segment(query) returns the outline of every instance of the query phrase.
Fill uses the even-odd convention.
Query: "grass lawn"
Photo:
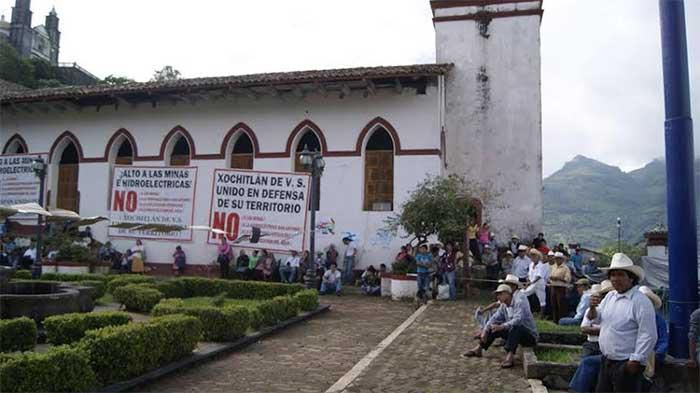
[[[538,361],[552,362],[557,363],[571,363],[577,361],[579,357],[579,351],[571,349],[564,349],[542,348],[536,348],[534,351]]]
[[[186,298],[182,299],[187,306],[212,306],[212,297],[193,297],[191,298]],[[262,301],[256,300],[232,299],[227,298],[224,302],[225,306],[231,305],[252,306],[259,304]]]
[[[580,333],[580,326],[561,326],[550,321],[537,319],[536,321],[536,325],[538,332],[543,333],[541,332],[552,333]]]

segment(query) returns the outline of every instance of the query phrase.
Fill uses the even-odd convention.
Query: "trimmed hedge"
[[[302,311],[312,311],[318,308],[319,304],[318,292],[314,289],[309,289],[297,293],[292,296],[292,301],[296,303],[298,309]]]
[[[27,270],[16,270],[11,278],[15,279],[22,280],[27,280],[32,279],[31,271]]]
[[[18,318],[0,320],[0,352],[29,351],[35,347],[37,338],[37,329],[35,321],[27,317],[20,317]]]
[[[149,312],[163,297],[163,293],[152,287],[139,284],[131,284],[117,287],[112,293],[115,301],[124,305],[127,310],[138,312]]]
[[[174,314],[183,314],[193,316],[199,319],[202,323],[204,331],[204,340],[220,342],[225,341],[232,341],[245,335],[248,328],[251,324],[251,319],[249,307],[235,305],[222,307],[208,306],[186,306],[181,299],[166,299],[157,304],[152,312],[152,316],[160,316]]]
[[[42,274],[41,278],[42,280],[61,281],[75,282],[76,281],[98,281],[107,282],[115,277],[119,277],[116,275],[92,274],[89,273],[85,274],[77,274],[55,273],[48,272]]]
[[[160,318],[155,318],[147,322],[107,327],[101,329],[88,331],[83,339],[76,345],[87,353],[92,368],[95,372],[100,383],[104,385],[136,377],[160,366],[182,358],[191,354],[202,335],[202,324],[197,318],[183,315],[173,315]]]
[[[210,279],[198,277],[183,277],[170,280],[173,297],[182,297],[186,298],[203,296],[208,297],[213,297],[225,292],[228,297],[238,299],[252,299],[263,300],[272,298],[278,296],[292,295],[305,289],[303,285],[299,284],[288,284],[253,281],[246,281],[215,279]]]
[[[271,326],[295,316],[296,316],[299,310],[296,303],[292,301],[291,296],[279,296],[269,300],[265,301],[258,305],[258,309],[261,314],[261,325],[266,326]]]
[[[40,353],[30,352],[3,357],[0,361],[0,384],[3,392],[83,392],[92,391],[97,385],[96,377],[89,363],[87,353],[80,349],[67,346],[53,347],[46,353]]]
[[[155,283],[155,278],[147,276],[139,275],[123,275],[110,281],[107,285],[107,291],[113,295],[116,289],[120,287],[132,284],[141,284],[146,283],[151,284]]]
[[[185,285],[185,282],[178,279],[167,280],[159,281],[155,283],[155,289],[156,289],[163,293],[165,298],[185,298],[187,293]]]
[[[86,286],[95,288],[95,292],[93,294],[93,300],[95,300],[105,296],[106,292],[106,285],[104,281],[96,280],[85,280],[83,281],[78,281],[77,284],[81,286]]]
[[[123,325],[129,323],[132,319],[130,315],[124,312],[113,311],[111,312],[77,313],[72,313],[48,317],[44,321],[48,342],[54,345],[69,344],[78,341],[83,338],[87,331],[105,327]]]

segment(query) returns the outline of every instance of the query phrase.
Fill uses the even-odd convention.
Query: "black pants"
[[[537,340],[528,330],[523,327],[518,325],[513,327],[496,332],[489,330],[485,340],[480,343],[482,349],[487,350],[496,338],[504,338],[506,341],[504,348],[507,352],[516,353],[518,345],[521,345],[530,347],[535,345]]]
[[[529,303],[531,312],[534,313],[540,312],[541,310],[539,299],[536,294],[533,294],[527,297]]]
[[[478,241],[477,239],[470,239],[469,242],[469,248],[475,260],[476,260],[480,262],[481,260],[481,254]]]
[[[596,387],[596,392],[639,392],[641,389],[641,384],[643,377],[642,373],[643,367],[638,374],[630,374],[625,369],[626,360],[618,361],[608,359],[603,355],[599,373],[598,380]]]

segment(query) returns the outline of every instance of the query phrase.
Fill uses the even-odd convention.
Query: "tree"
[[[174,80],[181,79],[181,73],[170,65],[166,65],[160,70],[156,70],[151,80],[153,82],[169,81]]]
[[[400,212],[388,217],[385,221],[385,230],[395,234],[402,228],[408,235],[405,237],[412,237],[421,243],[426,241],[429,236],[436,235],[442,243],[451,242],[463,242],[468,222],[473,222],[476,215],[476,211],[472,203],[475,198],[484,202],[492,197],[486,188],[478,186],[467,181],[463,177],[453,174],[446,177],[429,177],[417,186],[400,208]]]
[[[118,85],[122,85],[135,82],[134,80],[123,76],[116,76],[112,74],[110,74],[102,80],[102,83],[115,86]]]
[[[608,266],[613,255],[618,252],[622,252],[632,259],[636,263],[640,263],[642,256],[646,255],[646,251],[644,246],[640,244],[634,245],[623,241],[620,245],[621,250],[618,251],[618,245],[616,241],[609,243],[600,249],[600,252],[605,255],[605,256],[599,264],[601,266]]]
[[[36,86],[36,81],[34,75],[34,68],[31,62],[21,58],[18,52],[8,42],[0,42],[0,79],[2,79],[32,88]]]

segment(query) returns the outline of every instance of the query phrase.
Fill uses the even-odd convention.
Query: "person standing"
[[[324,265],[327,270],[330,269],[330,264],[335,263],[337,267],[338,259],[338,252],[334,244],[330,244],[326,253],[325,265]]]
[[[516,235],[512,235],[511,239],[508,244],[508,247],[512,254],[512,255],[516,255],[518,251],[518,249],[521,244],[520,242],[520,238]]]
[[[591,305],[587,313],[588,318],[600,325],[599,343],[602,354],[601,366],[596,388],[596,392],[637,392],[641,390],[643,368],[658,339],[654,307],[650,299],[639,291],[638,284],[644,277],[644,269],[635,265],[629,257],[622,253],[615,253],[612,258],[610,267],[602,270],[607,272],[614,289],[602,299],[598,294],[591,296]]]
[[[217,259],[220,269],[220,278],[225,279],[229,277],[230,263],[233,257],[233,251],[231,247],[228,243],[225,236],[221,236],[221,243],[218,247],[217,252],[218,254]]]
[[[532,261],[527,257],[526,253],[528,249],[526,245],[520,245],[518,248],[518,253],[516,257],[513,262],[512,274],[517,276],[522,283],[527,282],[528,277],[529,267]]]
[[[580,246],[576,244],[574,252],[570,257],[570,261],[575,271],[576,276],[577,275],[581,275],[583,271],[583,256],[581,253]]]
[[[481,261],[481,256],[478,239],[477,238],[477,233],[479,230],[479,225],[475,223],[472,225],[467,225],[467,237],[469,250],[476,261]]]
[[[496,251],[492,249],[490,245],[486,244],[483,248],[482,261],[486,267],[486,275],[487,279],[492,280],[496,280],[498,277],[499,263],[498,265],[497,257],[495,253]]]
[[[430,271],[433,259],[432,254],[428,252],[428,248],[426,244],[421,244],[415,257],[417,269],[417,288],[418,290],[417,297],[422,300],[427,300],[428,296],[428,286],[430,278]]]
[[[145,261],[146,257],[145,248],[141,240],[137,238],[135,246],[131,248],[131,273],[143,274],[145,271]]]
[[[507,275],[512,273],[513,262],[513,258],[514,254],[509,250],[507,250],[501,262],[501,267],[502,275],[503,277]]]
[[[550,298],[552,302],[552,313],[553,321],[556,323],[567,314],[566,292],[567,288],[571,281],[571,272],[568,267],[564,264],[566,258],[563,253],[557,251],[554,256],[555,263],[551,270],[550,277]]]
[[[548,268],[544,262],[541,252],[535,249],[530,249],[529,254],[531,261],[528,272],[528,287],[522,292],[527,296],[531,309],[533,313],[541,312],[544,308],[546,304],[546,283]]]
[[[258,265],[259,257],[259,251],[254,249],[251,255],[250,254],[249,261],[247,275],[249,280],[251,280],[255,279],[256,273],[256,269]]]
[[[488,223],[483,223],[481,227],[478,232],[479,249],[480,253],[484,253],[483,252],[484,245],[489,244],[490,238],[490,228]]]
[[[186,256],[180,245],[177,245],[173,257],[174,262],[173,263],[173,270],[176,276],[179,276],[184,274],[186,266]]]
[[[450,300],[456,300],[456,268],[455,255],[453,243],[448,242],[445,247],[445,252],[442,256],[440,260],[440,270],[442,273],[442,282],[448,284],[449,288],[449,296]]]
[[[348,285],[352,285],[354,281],[354,272],[353,270],[357,252],[357,247],[355,242],[349,237],[344,237],[342,240],[346,247],[344,258],[344,262],[342,275],[343,279],[343,284]]]

